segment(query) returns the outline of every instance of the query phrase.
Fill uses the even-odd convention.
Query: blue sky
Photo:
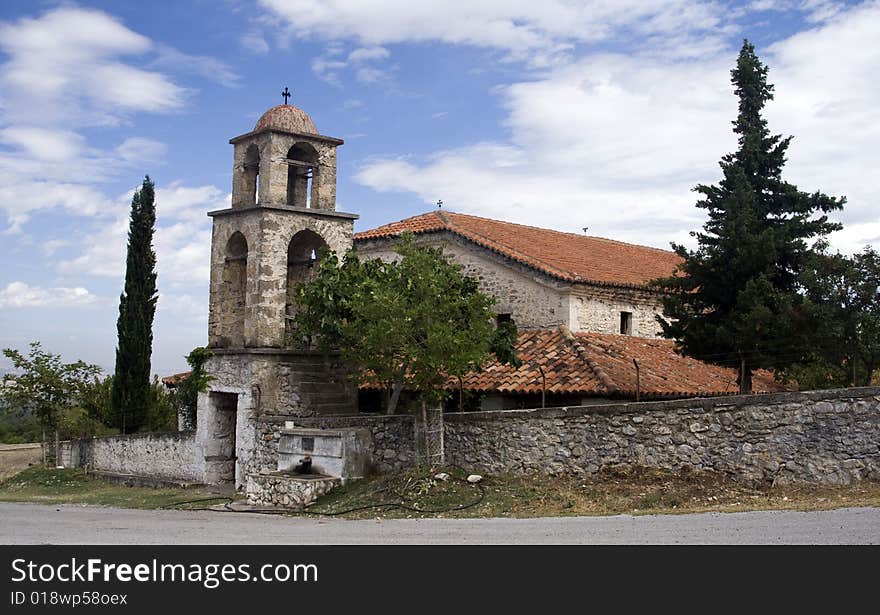
[[[750,2],[487,0],[468,3],[331,0],[64,2],[5,0],[0,6],[0,257],[0,347],[24,348],[33,339],[70,361],[79,358],[112,368],[130,192],[148,172],[157,183],[157,248],[160,300],[155,329],[153,369],[161,375],[185,369],[184,354],[206,341],[209,221],[204,212],[227,206],[231,187],[232,136],[248,132],[263,111],[278,103],[285,85],[323,133],[346,140],[339,153],[338,209],[361,214],[356,231],[426,211],[439,198],[452,210],[576,232],[587,225],[591,234],[662,247],[684,241],[702,222],[691,187],[718,179],[717,159],[736,145],[729,127],[736,111],[728,77],[743,37],[751,39],[770,68],[777,95],[766,111],[772,131],[794,135],[786,177],[804,189],[849,197],[833,245],[847,253],[880,241],[876,170],[880,165],[880,44],[880,3],[819,0],[758,0]]]

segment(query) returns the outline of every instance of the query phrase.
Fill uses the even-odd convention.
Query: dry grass
[[[188,489],[168,488],[133,487],[112,483],[87,474],[83,469],[59,469],[34,466],[0,482],[0,501],[51,504],[73,503],[115,507],[152,509],[170,507],[197,499],[193,506],[203,506],[227,500],[225,496],[219,495],[203,488]]]
[[[0,445],[0,481],[16,474],[32,465],[40,464],[41,460],[41,449],[39,444],[29,444],[27,445]]]
[[[708,472],[675,473],[647,468],[609,469],[587,479],[568,478],[488,476],[483,481],[484,495],[482,501],[473,507],[440,513],[414,511],[391,507],[366,509],[342,515],[349,518],[402,517],[521,517],[628,514],[668,514],[717,511],[727,512],[774,509],[814,510],[864,506],[880,506],[880,482],[865,482],[845,487],[783,486],[750,486],[735,482],[720,474]],[[337,512],[381,502],[402,502],[413,508],[436,510],[449,509],[475,501],[480,496],[479,489],[464,482],[462,473],[447,469],[455,478],[447,482],[433,480],[430,473],[402,472],[357,482],[329,494],[317,502],[310,511]]]
[[[553,478],[542,476],[486,476],[479,487],[464,481],[466,474],[458,469],[446,469],[453,477],[447,481],[433,479],[435,471],[412,470],[382,475],[351,483],[324,496],[308,510],[313,513],[332,514],[347,518],[485,517],[522,517],[629,514],[670,514],[713,511],[728,512],[772,509],[817,510],[847,507],[880,506],[880,483],[867,481],[845,487],[785,486],[751,486],[737,483],[722,475],[710,472],[675,473],[648,468],[607,469],[590,478]],[[58,470],[36,466],[0,482],[0,501],[51,503],[75,503],[140,508],[156,508],[172,506],[191,500],[204,500],[191,505],[197,507],[224,501],[223,497],[204,489],[156,489],[112,484],[92,476],[79,469]],[[405,508],[387,505],[401,502]]]

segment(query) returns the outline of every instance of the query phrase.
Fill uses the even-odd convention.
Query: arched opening
[[[241,232],[235,232],[229,239],[226,245],[223,275],[223,294],[221,306],[223,338],[227,347],[244,347],[244,339],[246,296],[247,259],[248,251],[247,241]]]
[[[286,300],[286,333],[288,338],[292,331],[292,320],[296,313],[296,291],[299,286],[311,280],[317,274],[317,261],[323,250],[328,248],[327,243],[316,233],[310,230],[304,230],[295,234],[289,244],[287,254],[287,277]]]
[[[245,198],[246,205],[256,205],[259,201],[259,183],[260,153],[257,144],[251,144],[246,151],[244,165],[244,178],[243,187]]]
[[[314,147],[307,143],[300,142],[291,147],[287,154],[288,173],[287,194],[287,202],[289,206],[310,208],[313,201],[313,188],[316,184],[318,169],[318,154]]]

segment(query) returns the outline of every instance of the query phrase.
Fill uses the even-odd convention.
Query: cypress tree
[[[124,290],[120,297],[119,314],[117,325],[118,341],[112,393],[112,404],[115,424],[124,433],[134,433],[146,422],[150,402],[150,375],[152,344],[152,327],[157,301],[157,278],[155,270],[156,259],[152,244],[155,224],[154,185],[150,178],[146,176],[140,189],[136,190],[132,199],[128,240]]]
[[[761,113],[766,103],[773,98],[773,86],[767,82],[768,68],[762,64],[749,40],[745,40],[731,76],[740,107],[733,129],[738,138],[738,151],[724,156],[719,163],[724,177],[717,185],[698,185],[693,189],[703,196],[695,205],[708,211],[708,219],[701,232],[691,232],[699,244],[695,252],[673,243],[673,249],[684,260],[676,275],[656,282],[664,290],[663,315],[659,320],[665,336],[676,340],[679,351],[711,363],[738,368],[739,393],[750,393],[752,372],[758,368],[778,369],[797,362],[807,350],[809,333],[802,294],[798,292],[799,274],[812,250],[807,242],[841,228],[824,214],[842,208],[846,198],[833,198],[819,192],[806,193],[781,178],[786,153],[792,138],[771,134]]]

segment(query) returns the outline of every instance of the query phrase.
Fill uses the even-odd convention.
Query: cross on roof
[[[284,104],[288,104],[288,98],[292,95],[289,91],[287,86],[285,86],[285,88],[283,92],[282,91],[282,96],[284,99]]]

